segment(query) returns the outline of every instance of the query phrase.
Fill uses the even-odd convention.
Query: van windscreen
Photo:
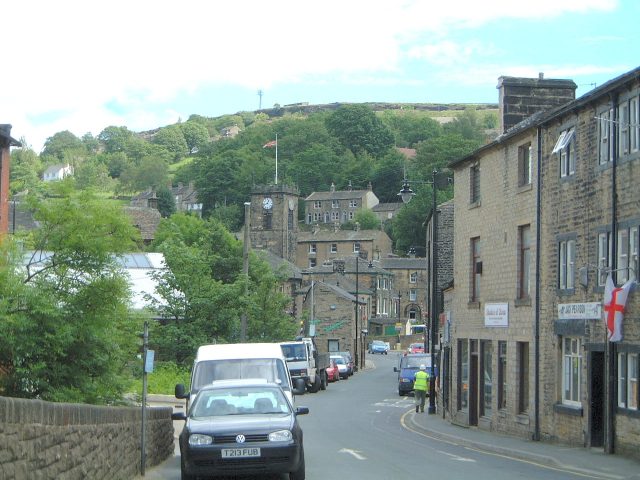
[[[197,391],[203,386],[211,383],[216,380],[251,379],[265,379],[270,382],[279,384],[284,390],[289,390],[289,385],[286,367],[280,359],[231,359],[211,360],[203,361],[196,363],[192,384],[192,391]]]

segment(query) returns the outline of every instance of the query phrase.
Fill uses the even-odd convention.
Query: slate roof
[[[396,211],[400,209],[404,204],[401,202],[391,202],[387,203],[380,203],[374,206],[371,210],[374,212],[381,212]]]
[[[278,256],[267,250],[254,250],[257,254],[269,264],[274,271],[284,270],[290,279],[302,280],[302,270],[294,264],[283,258]]]
[[[347,241],[361,241],[377,239],[381,234],[386,234],[380,230],[340,230],[336,231],[330,230],[320,230],[316,232],[299,232],[298,237],[298,243],[305,242],[324,242]]]
[[[384,258],[380,260],[381,267],[388,270],[395,269],[426,270],[426,258],[418,257],[420,258],[414,258],[398,257],[396,258]]]
[[[359,199],[365,197],[371,190],[348,190],[344,191],[312,192],[304,201],[327,200],[345,200],[358,198]]]

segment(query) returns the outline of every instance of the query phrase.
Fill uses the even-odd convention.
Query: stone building
[[[338,191],[334,190],[336,185],[332,184],[329,192],[312,192],[305,200],[305,224],[326,224],[331,225],[336,223],[343,224],[354,220],[356,212],[362,209],[371,209],[379,203],[377,196],[373,193],[371,183],[369,183],[367,190],[354,190],[349,183],[348,190]]]
[[[629,294],[624,315],[623,338],[619,343],[608,343],[601,310],[606,279],[610,273],[617,287],[637,276],[640,221],[640,124],[640,68],[636,68],[594,89],[582,97],[554,110],[538,122],[542,189],[540,212],[541,235],[540,242],[540,368],[541,436],[545,439],[565,441],[575,445],[604,446],[606,452],[619,452],[639,457],[640,425],[638,379],[640,343],[640,304],[636,289]]]
[[[303,278],[301,270],[294,264],[278,256],[267,250],[256,250],[256,254],[268,263],[280,280],[280,292],[292,299],[287,309],[287,313],[296,320],[300,321],[302,313],[302,284]]]
[[[330,265],[333,260],[357,255],[365,259],[379,259],[392,252],[392,242],[388,235],[383,230],[341,230],[337,228],[330,230],[322,230],[316,226],[312,231],[298,233],[296,263],[301,268],[312,268],[326,263]]]
[[[22,146],[20,142],[11,137],[11,125],[7,124],[0,124],[0,236],[7,234],[9,230],[9,188],[10,166],[10,148]]]
[[[454,190],[455,206],[453,262],[455,285],[455,294],[451,305],[450,354],[451,401],[448,414],[452,421],[484,429],[531,437],[534,430],[534,354],[536,292],[535,288],[537,221],[537,168],[535,154],[539,139],[536,129],[530,121],[536,109],[542,112],[567,101],[568,92],[575,92],[576,84],[569,80],[523,79],[504,77],[499,80],[501,121],[505,132],[494,141],[450,165],[454,173]],[[439,251],[438,260],[445,258]]]
[[[380,203],[372,207],[372,211],[376,214],[382,225],[385,222],[392,220],[394,216],[398,213],[404,204],[401,202],[392,202],[390,203]]]

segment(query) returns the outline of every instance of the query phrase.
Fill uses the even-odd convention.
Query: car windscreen
[[[190,417],[195,418],[218,416],[254,414],[287,414],[291,413],[290,407],[281,390],[276,388],[256,386],[258,387],[237,387],[206,389],[199,393],[190,411]]]
[[[209,384],[216,380],[245,379],[254,379],[258,378],[267,380],[269,382],[279,384],[284,391],[290,389],[286,367],[282,360],[271,358],[266,359],[235,359],[213,360],[201,361],[196,363],[192,383],[192,391],[197,391],[205,385]]]
[[[427,355],[422,356],[417,356],[413,357],[407,356],[403,357],[401,363],[401,368],[419,368],[421,364],[429,367],[431,366],[431,358]]]
[[[331,360],[333,360],[338,365],[345,365],[346,363],[343,357],[333,357],[332,355]]]
[[[287,361],[306,361],[306,346],[303,344],[282,344],[281,348],[285,357]]]

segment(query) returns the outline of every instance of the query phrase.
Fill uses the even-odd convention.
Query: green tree
[[[364,230],[379,229],[381,225],[381,222],[377,215],[370,209],[359,209],[354,216],[354,223],[359,223],[359,227]]]
[[[176,210],[176,206],[175,199],[172,193],[170,188],[165,185],[161,185],[156,189],[156,194],[158,202],[158,209],[162,217],[168,217],[172,215]]]
[[[92,158],[84,162],[75,169],[74,176],[77,189],[95,188],[102,191],[111,191],[114,185],[114,180],[110,177],[106,166],[96,159]]]
[[[367,105],[352,104],[340,107],[326,119],[327,130],[341,142],[344,147],[349,149],[354,155],[365,152],[375,157],[382,155],[394,144],[393,134]]]
[[[210,140],[209,132],[204,124],[192,121],[188,121],[179,125],[181,129],[188,148],[188,153],[193,154]]]
[[[174,162],[179,160],[186,155],[189,151],[186,140],[180,125],[169,125],[171,126],[164,127],[159,130],[153,138],[153,143],[164,147],[171,155]]]
[[[42,153],[42,156],[54,158],[57,162],[65,160],[69,156],[82,156],[86,155],[87,151],[84,144],[79,138],[66,129],[65,131],[59,132],[50,137],[45,141]]]
[[[109,126],[104,129],[97,137],[98,141],[103,145],[104,151],[108,153],[121,152],[125,152],[126,150],[127,143],[134,134],[125,127]]]
[[[33,190],[40,182],[39,173],[42,172],[42,165],[40,159],[34,150],[26,146],[26,141],[21,138],[22,148],[11,150],[10,189],[11,193],[13,194],[27,190]]]
[[[136,231],[117,206],[99,199],[87,192],[72,192],[71,182],[60,182],[52,188],[56,196],[43,199],[31,199],[35,217],[42,225],[33,233],[30,243],[33,253],[25,269],[22,261],[24,254],[12,248],[10,239],[2,243],[4,251],[0,265],[0,317],[0,363],[8,370],[1,380],[3,395],[55,401],[95,403],[112,403],[118,401],[127,385],[127,364],[135,357],[137,326],[128,312],[128,284],[115,263],[114,254],[124,253],[135,245]]]

